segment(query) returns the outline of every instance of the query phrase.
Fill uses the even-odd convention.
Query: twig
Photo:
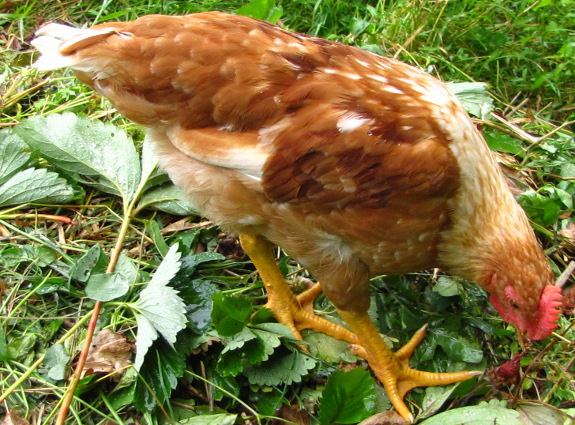
[[[571,275],[575,270],[575,261],[571,261],[567,266],[565,269],[557,279],[555,283],[556,286],[563,287]]]

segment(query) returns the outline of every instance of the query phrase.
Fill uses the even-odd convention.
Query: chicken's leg
[[[404,395],[414,387],[445,385],[465,380],[482,374],[481,372],[465,371],[450,373],[433,373],[415,370],[409,367],[409,360],[415,349],[425,336],[426,326],[415,333],[411,340],[395,353],[388,348],[366,312],[360,313],[338,310],[341,316],[354,332],[357,337],[359,346],[356,352],[367,360],[371,368],[383,385],[391,402],[400,415],[412,423],[414,418],[403,400]]]
[[[322,291],[317,284],[296,297],[292,292],[281,273],[272,254],[272,245],[263,238],[242,234],[240,240],[242,247],[251,259],[259,273],[268,294],[268,300],[266,307],[272,311],[279,322],[289,327],[295,338],[303,340],[300,330],[311,329],[354,344],[358,342],[354,334],[348,330],[315,314],[312,307],[314,299]]]

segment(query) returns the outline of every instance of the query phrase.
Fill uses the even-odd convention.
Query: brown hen
[[[69,66],[81,80],[108,98],[127,117],[146,127],[162,166],[204,215],[228,231],[240,233],[242,244],[256,266],[269,292],[268,305],[298,338],[301,329],[312,328],[359,345],[357,351],[367,359],[398,412],[408,420],[414,420],[402,397],[415,386],[440,385],[467,379],[477,372],[436,374],[412,370],[407,362],[424,335],[423,330],[395,354],[388,349],[366,312],[369,304],[369,277],[382,274],[400,274],[438,267],[481,285],[502,317],[534,340],[546,337],[554,330],[561,298],[560,289],[552,285],[553,275],[525,215],[512,196],[489,149],[460,104],[440,81],[411,66],[356,48],[283,30],[270,24],[245,17],[214,12],[182,16],[145,16],[129,23],[108,23],[82,30],[52,23],[41,29],[33,43],[43,54],[35,66],[44,70]],[[312,272],[353,332],[341,328],[301,307],[311,302],[320,288],[316,287],[297,298],[292,295],[271,255],[271,244],[278,245]]]

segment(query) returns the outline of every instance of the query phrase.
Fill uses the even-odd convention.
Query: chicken
[[[555,329],[562,298],[543,252],[520,206],[516,203],[486,143],[458,101],[439,80],[413,67],[360,49],[296,33],[248,17],[212,12],[180,16],[149,15],[128,23],[104,23],[85,30],[52,23],[40,29],[32,44],[43,53],[35,66],[41,70],[69,67],[84,82],[106,97],[128,118],[146,127],[162,167],[204,215],[229,232],[241,234],[240,241],[257,268],[269,294],[268,308],[301,339],[301,329],[315,329],[354,344],[383,384],[394,407],[407,420],[414,420],[402,397],[413,387],[448,384],[473,377],[479,372],[431,373],[410,369],[409,358],[426,333],[423,329],[395,354],[387,347],[368,315],[370,277],[383,274],[401,274],[437,267],[482,286],[500,316],[534,341],[546,337]],[[280,246],[314,275],[321,284],[296,297],[291,292],[272,257],[272,245]],[[308,306],[322,289],[351,330],[340,327],[314,314]]]

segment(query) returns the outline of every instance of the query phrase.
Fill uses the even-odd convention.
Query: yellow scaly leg
[[[272,311],[279,322],[289,327],[295,338],[303,340],[300,330],[311,329],[354,344],[358,342],[354,334],[345,328],[317,315],[313,311],[313,302],[316,296],[321,292],[321,288],[316,284],[296,297],[291,290],[280,271],[274,258],[272,249],[273,245],[266,240],[260,237],[241,234],[240,241],[243,249],[250,258],[258,271],[268,294],[268,300],[266,307]]]
[[[409,409],[404,402],[403,398],[407,392],[416,387],[445,385],[465,380],[482,374],[482,372],[472,371],[465,371],[449,373],[434,373],[415,370],[409,367],[409,360],[415,349],[426,335],[426,326],[417,331],[408,343],[394,353],[389,349],[378,332],[373,322],[366,313],[349,312],[338,310],[341,316],[354,332],[358,340],[358,347],[355,352],[365,358],[373,371],[383,385],[391,402],[400,415],[407,421],[413,422],[414,418]]]

